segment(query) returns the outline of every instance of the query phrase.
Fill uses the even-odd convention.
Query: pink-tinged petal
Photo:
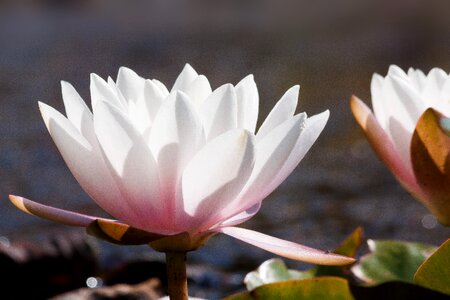
[[[237,99],[234,87],[230,84],[225,84],[215,90],[203,103],[200,108],[200,114],[202,118],[205,135],[208,141],[225,132],[231,129],[235,129],[237,125]]]
[[[324,265],[346,265],[354,263],[356,259],[328,252],[315,249],[292,242],[284,240],[246,229],[235,227],[225,227],[223,228],[219,228],[215,231],[220,232],[270,252],[284,257],[309,263]]]
[[[202,124],[195,108],[187,95],[182,92],[176,91],[169,96],[163,103],[155,120],[151,131],[149,145],[159,167],[159,172],[161,196],[161,204],[164,215],[163,221],[168,223],[171,228],[176,228],[177,219],[177,212],[183,213],[183,201],[181,195],[176,195],[179,191],[179,186],[182,173],[186,165],[196,153],[204,144],[205,141]]]
[[[161,213],[161,208],[159,186],[158,167],[152,154],[144,139],[131,123],[128,121],[127,117],[114,106],[106,102],[99,101],[94,109],[94,124],[96,133],[112,175],[121,193],[122,199],[132,210],[137,217],[123,220],[135,227],[152,231],[158,226],[160,219],[164,217]]]
[[[277,103],[267,117],[259,129],[256,136],[257,142],[258,142],[274,128],[288,119],[294,115],[297,104],[300,87],[301,86],[297,85],[292,87],[287,91],[285,93]]]
[[[130,214],[130,210],[121,200],[120,193],[105,164],[95,139],[93,144],[90,144],[77,130],[72,123],[61,114],[51,107],[43,103],[39,103],[39,107],[44,121],[50,134],[63,158],[72,173],[81,186],[101,207],[112,215],[117,218],[127,218]]]
[[[156,79],[155,79],[150,80],[158,87],[161,93],[162,93],[164,97],[167,97],[169,94],[169,92],[166,86],[160,81]]]
[[[260,141],[256,146],[256,154],[255,165],[252,173],[246,185],[243,189],[238,198],[229,205],[222,213],[222,218],[227,218],[262,201],[266,197],[280,184],[274,181],[278,174],[285,164],[293,150],[300,135],[303,129],[306,118],[306,114],[303,113],[289,119],[275,128]]]
[[[262,202],[259,202],[254,205],[248,209],[224,221],[220,223],[217,227],[225,227],[237,225],[246,221],[250,219],[260,210]]]
[[[255,133],[256,126],[258,117],[259,103],[259,96],[256,84],[253,75],[248,75],[243,79],[236,85],[237,105],[237,127],[245,129],[253,133]]]
[[[199,106],[203,103],[206,98],[212,93],[212,90],[209,82],[207,78],[203,75],[199,75],[183,92],[185,92],[190,98],[192,102]]]
[[[419,199],[438,219],[444,225],[450,226],[450,138],[444,129],[440,127],[440,120],[443,116],[431,108],[424,112],[417,124],[411,143],[411,157],[414,173],[417,179],[418,184],[427,195]]]
[[[351,110],[358,124],[361,128],[372,147],[379,157],[385,164],[403,186],[412,193],[417,195],[421,195],[421,191],[415,179],[414,175],[410,166],[403,161],[387,134],[381,127],[369,108],[359,99],[355,96],[352,96],[350,103]]]
[[[182,71],[177,78],[171,90],[171,91],[182,90],[180,91],[185,91],[194,80],[198,77],[198,73],[188,64],[186,64]]]
[[[117,81],[117,86],[127,101],[136,101],[141,95],[143,91],[144,87],[144,79],[132,70],[126,67],[121,67],[118,72]]]
[[[184,209],[188,215],[195,217],[194,222],[206,222],[210,226],[218,222],[216,218],[223,208],[238,195],[248,179],[252,171],[254,163],[254,139],[252,134],[244,130],[237,129],[231,130],[217,137],[204,146],[188,164],[183,174],[182,183],[182,187],[184,203]]]
[[[97,102],[104,101],[109,103],[115,106],[124,111],[126,111],[126,108],[120,99],[120,98],[115,90],[111,88],[111,86],[96,74],[92,73],[91,76],[90,86],[91,98],[91,103],[93,110],[95,107]]]
[[[22,197],[13,195],[9,195],[10,201],[18,208],[24,212],[36,216],[60,223],[71,226],[86,227],[92,222],[100,218],[96,217],[82,214],[61,209],[44,205]]]
[[[383,94],[380,105],[383,105],[386,112],[386,119],[387,123],[383,127],[394,145],[404,163],[410,166],[411,165],[409,147],[415,124],[421,113],[426,108],[417,90],[414,89],[408,81],[397,76],[387,76],[384,82],[383,89]]]
[[[166,237],[166,236],[156,233],[145,231],[139,229],[115,220],[103,219],[96,219],[87,226],[86,230],[88,234],[107,241],[113,243],[123,245],[139,245],[148,244],[155,241]]]

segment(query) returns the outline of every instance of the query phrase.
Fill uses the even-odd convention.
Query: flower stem
[[[168,289],[170,300],[187,300],[188,298],[187,276],[186,273],[186,252],[166,252],[166,261],[168,281]]]

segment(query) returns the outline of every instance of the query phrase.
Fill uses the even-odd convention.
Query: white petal
[[[444,101],[441,98],[441,90],[443,87],[448,76],[442,69],[437,68],[433,68],[427,76],[426,80],[426,84],[423,90],[422,95],[424,100],[431,105],[432,107],[434,103]]]
[[[212,92],[212,90],[209,82],[207,78],[203,75],[199,75],[185,90],[183,90],[190,98],[192,101],[198,105],[201,105],[204,101]]]
[[[145,109],[147,114],[149,115],[150,120],[154,120],[156,116],[161,104],[166,97],[165,93],[161,91],[161,90],[155,82],[150,80],[146,80],[145,82],[144,89],[144,97],[146,105]]]
[[[374,114],[382,127],[385,128],[387,127],[389,115],[389,104],[385,103],[389,100],[384,98],[383,87],[385,80],[381,75],[375,73],[372,78],[371,85],[372,106],[374,111]]]
[[[82,135],[91,143],[92,143],[95,138],[95,134],[93,131],[93,127],[92,114],[86,104],[71,84],[65,81],[61,81],[62,94],[66,113],[67,117]]]
[[[310,263],[325,265],[344,265],[352,263],[355,261],[354,259],[325,251],[315,249],[295,243],[280,239],[247,229],[235,227],[226,227],[216,230],[218,231],[255,246],[278,255],[292,259]]]
[[[137,73],[130,69],[126,67],[120,67],[117,78],[117,85],[120,90],[127,101],[131,100],[136,101],[143,91],[144,85],[144,78],[140,77]]]
[[[232,226],[243,223],[251,218],[260,210],[262,202],[259,202],[254,205],[248,209],[220,223],[218,227],[225,227]]]
[[[396,65],[390,65],[389,68],[388,72],[387,77],[389,76],[393,76],[401,78],[402,80],[409,81],[409,77],[408,76],[401,68]]]
[[[255,165],[252,173],[246,185],[238,198],[238,210],[241,211],[250,207],[260,202],[272,192],[281,182],[274,182],[273,180],[282,169],[292,152],[305,125],[306,118],[306,114],[304,113],[291,118],[275,128],[260,141],[256,146],[256,154]],[[232,213],[234,208],[230,208]]]
[[[217,223],[214,218],[226,205],[236,197],[243,187],[251,174],[254,163],[254,140],[253,135],[246,131],[235,129],[227,132],[219,136],[204,146],[188,164],[183,174],[182,182],[182,186],[185,209],[186,213],[196,218],[200,222]]]
[[[120,194],[101,156],[100,151],[96,150],[96,145],[90,145],[89,143],[65,117],[51,107],[43,103],[39,103],[39,107],[46,126],[64,160],[74,176],[84,190],[105,210],[115,217],[123,220],[135,216],[128,207],[126,203],[122,202]]]
[[[202,125],[200,119],[187,95],[181,92],[174,92],[162,105],[153,125],[150,137],[150,147],[159,167],[161,194],[163,206],[167,216],[175,217],[175,211],[179,212],[183,210],[183,203],[176,203],[176,200],[182,200],[181,196],[177,199],[176,191],[183,171],[186,165],[195,154],[204,144],[204,138]],[[170,223],[175,224],[177,220],[171,220]]]
[[[148,231],[156,230],[154,224],[162,224],[160,212],[161,208],[159,188],[158,168],[156,163],[150,150],[142,137],[128,120],[125,115],[112,105],[106,102],[99,101],[94,109],[94,125],[97,136],[106,158],[114,179],[121,192],[124,201],[128,203],[130,207],[138,217],[133,220],[125,220],[129,224],[139,228],[143,228],[143,224]]]
[[[206,138],[209,140],[231,129],[237,128],[237,102],[235,88],[230,84],[226,84],[216,89],[206,100],[205,100],[200,109],[200,113],[202,118]]]
[[[169,92],[166,86],[160,81],[156,79],[152,79],[151,81],[158,87],[160,91],[163,95],[165,97],[167,97],[169,94]]]
[[[265,120],[259,129],[256,136],[258,142],[259,141],[274,128],[286,120],[294,115],[297,104],[300,86],[297,85],[290,88],[281,98],[274,107]]]
[[[409,147],[413,131],[414,131],[415,125],[420,116],[425,109],[425,105],[417,91],[405,82],[397,77],[387,77],[384,87],[384,97],[389,101],[390,109],[387,131],[393,142],[396,148],[400,153],[402,157],[409,166],[410,164]]]
[[[275,188],[288,177],[297,166],[309,150],[316,140],[324,128],[328,120],[329,116],[329,112],[328,110],[313,116],[306,119],[304,128],[299,137],[295,145],[293,150],[286,161],[286,162],[279,172],[270,185]]]
[[[91,96],[91,103],[93,110],[95,107],[97,102],[102,101],[108,102],[122,110],[127,111],[120,99],[117,93],[112,89],[110,85],[97,75],[92,73],[91,76],[90,88]]]
[[[415,70],[412,68],[411,67],[408,71],[408,75],[412,83],[418,91],[422,92],[426,84],[426,77],[424,73],[420,70]]]
[[[188,88],[191,83],[198,77],[198,73],[188,64],[186,64],[182,71],[177,78],[173,86],[171,91],[179,90],[184,91]]]
[[[257,87],[254,81],[253,75],[249,75],[242,79],[236,86],[237,101],[238,109],[238,113],[237,118],[238,128],[242,128],[248,130],[253,133],[255,132],[257,122],[259,105],[259,97]]]
[[[117,85],[111,77],[110,76],[107,78],[107,82],[110,87],[112,90],[117,96],[120,102],[123,107],[127,107],[128,103],[128,102],[123,95],[121,91],[118,87]]]

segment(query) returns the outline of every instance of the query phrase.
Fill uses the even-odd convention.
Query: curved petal
[[[128,223],[136,227],[153,231],[158,221],[166,216],[161,214],[161,208],[159,187],[158,168],[154,158],[146,143],[140,134],[121,112],[115,106],[103,101],[99,101],[94,109],[94,125],[97,136],[106,158],[113,177],[121,192],[123,199],[133,211],[137,217],[132,219],[123,219]]]
[[[242,212],[218,224],[218,227],[224,227],[233,226],[244,222],[250,219],[251,218],[260,210],[262,202],[259,202]]]
[[[217,136],[231,129],[237,128],[237,101],[235,89],[231,84],[225,84],[215,90],[203,103],[200,108],[200,112],[202,119],[206,137],[208,141]]]
[[[151,81],[158,87],[160,92],[162,93],[164,97],[167,97],[169,94],[169,92],[166,86],[160,81],[156,79],[152,79]]]
[[[63,158],[73,175],[81,186],[102,208],[115,217],[120,219],[129,217],[133,215],[127,205],[121,201],[120,193],[105,164],[97,144],[90,144],[64,116],[51,107],[45,104],[40,102],[39,107],[44,121],[50,134]]]
[[[306,118],[306,114],[303,113],[289,119],[275,128],[260,141],[256,146],[256,154],[255,165],[252,173],[246,185],[243,189],[237,200],[230,204],[227,209],[223,212],[222,216],[227,218],[230,216],[225,213],[232,214],[250,207],[260,202],[272,192],[281,182],[274,182],[274,179],[282,169],[292,152],[303,129]]]
[[[85,127],[86,123],[92,123],[92,114],[86,104],[78,93],[75,89],[70,83],[61,80],[61,87],[63,100],[67,117],[78,130],[80,132],[86,137],[86,135],[92,136],[93,132],[89,130],[91,129]]]
[[[92,109],[95,109],[96,103],[100,101],[104,101],[112,104],[125,112],[127,110],[125,105],[122,102],[116,91],[112,89],[110,85],[97,75],[93,73],[91,75],[90,88]]]
[[[324,128],[328,120],[329,116],[329,112],[328,110],[321,113],[308,118],[305,120],[304,127],[291,153],[283,166],[271,183],[270,187],[274,189],[284,181],[295,169],[317,139]],[[273,191],[268,191],[269,194]]]
[[[147,80],[145,81],[144,90],[144,97],[146,105],[145,107],[146,109],[146,113],[150,116],[150,120],[154,121],[156,117],[158,111],[163,101],[168,95],[169,94],[165,95],[165,93],[161,91],[161,90],[155,82],[151,80]]]
[[[421,195],[421,191],[415,179],[411,166],[405,163],[398,153],[390,139],[386,133],[380,126],[376,119],[368,107],[359,99],[355,96],[352,96],[350,103],[351,110],[358,124],[361,128],[372,147],[379,157],[386,165],[402,185],[413,194]]]
[[[372,106],[374,111],[374,114],[379,122],[383,129],[387,129],[389,122],[389,115],[390,117],[389,109],[390,105],[386,102],[390,99],[384,99],[383,88],[385,82],[385,78],[380,75],[375,73],[372,77],[370,89],[371,89],[372,102]]]
[[[253,75],[248,75],[243,79],[236,85],[237,105],[237,127],[242,128],[254,133],[256,128],[258,116],[259,102],[259,96],[256,84]]]
[[[254,146],[253,135],[246,131],[237,129],[226,132],[219,136],[204,146],[188,164],[183,174],[182,183],[182,187],[185,210],[188,215],[193,216],[200,222],[202,221],[207,222],[210,226],[218,221],[214,219],[228,203],[236,197],[243,187],[251,174],[254,162]]]
[[[132,70],[126,67],[120,67],[119,69],[116,84],[117,82],[117,86],[127,101],[127,102],[131,100],[136,101],[141,95],[143,91],[144,87],[144,83],[145,79],[140,76]]]
[[[198,73],[188,64],[186,64],[181,72],[177,78],[171,90],[171,91],[182,90],[180,91],[185,91],[194,80],[198,77]]]
[[[256,136],[257,142],[258,142],[267,134],[274,128],[288,119],[294,115],[297,104],[300,87],[299,85],[295,85],[285,92],[285,93],[277,103],[271,111],[259,129]]]
[[[24,212],[36,216],[60,223],[71,226],[86,227],[92,222],[100,218],[69,211],[45,205],[30,200],[23,197],[13,195],[9,195],[10,201],[18,208]]]
[[[409,78],[414,86],[416,86],[419,91],[422,92],[426,84],[426,77],[424,73],[420,70],[415,70],[412,68],[411,67],[408,71],[408,74]]]
[[[175,212],[183,212],[183,204],[181,195],[177,195],[179,182],[183,171],[187,164],[195,154],[204,144],[204,140],[203,130],[200,118],[187,95],[182,92],[174,92],[162,105],[156,118],[151,132],[149,145],[152,152],[157,161],[159,168],[160,187],[162,200],[161,201],[162,208],[165,212],[165,219],[173,228],[176,221],[176,216]]]
[[[225,234],[275,254],[295,260],[297,260],[309,263],[324,265],[347,265],[355,262],[356,259],[332,253],[315,249],[295,243],[270,236],[257,232],[242,228],[234,227],[225,227],[216,229],[217,232],[221,232]]]
[[[199,75],[183,92],[184,92],[189,96],[193,103],[198,104],[196,105],[201,105],[204,101],[212,92],[212,90],[209,82],[207,78],[203,75]]]

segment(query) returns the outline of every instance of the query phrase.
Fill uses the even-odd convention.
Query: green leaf
[[[360,262],[351,269],[354,275],[365,282],[371,284],[377,284],[389,281],[396,281],[413,282],[413,276],[417,269],[423,262],[437,247],[420,243],[416,243],[396,241],[380,241],[368,240],[368,245],[371,252],[360,259]]]
[[[425,287],[450,295],[450,239],[449,239],[444,243],[421,265],[417,271],[414,276],[414,281],[418,284]]]
[[[348,281],[344,279],[336,277],[322,277],[320,278],[293,280],[273,283],[258,287],[250,292],[246,292],[225,298],[225,300],[232,300],[269,299],[291,299],[314,300],[320,300],[324,299],[331,300],[354,300],[349,288]]]

